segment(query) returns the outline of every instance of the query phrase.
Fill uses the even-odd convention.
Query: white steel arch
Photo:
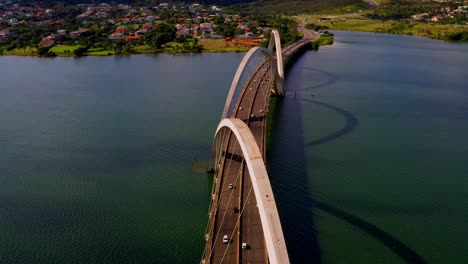
[[[277,67],[279,78],[281,80],[280,87],[278,87],[279,92],[280,96],[284,94],[283,88],[284,84],[284,69],[282,53],[282,49],[281,45],[280,36],[278,30],[274,29],[275,30],[272,30],[269,44],[268,48],[272,53],[274,52],[274,48],[276,49]]]
[[[289,258],[280,221],[278,212],[263,158],[255,139],[248,126],[241,120],[236,118],[222,119],[216,131],[214,142],[216,140],[221,130],[228,129],[232,131],[239,143],[249,172],[252,185],[256,199],[261,221],[270,264],[289,264]]]
[[[223,111],[222,118],[227,118],[228,113],[231,106],[233,97],[235,93],[242,75],[248,64],[261,52],[268,60],[274,64],[275,59],[271,52],[267,49],[262,47],[255,47],[251,49],[244,57],[241,62],[237,70],[234,78],[231,84],[231,86],[227,96],[225,106]],[[278,94],[282,95],[284,94],[283,89],[283,79],[278,73],[276,66],[274,70],[275,72],[275,87]]]

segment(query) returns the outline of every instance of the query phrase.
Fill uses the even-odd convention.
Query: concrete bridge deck
[[[221,143],[222,155],[215,180],[212,205],[210,210],[209,227],[206,235],[207,243],[202,263],[269,263],[269,257],[266,247],[264,233],[255,195],[252,190],[252,182],[244,161],[243,154],[238,141],[231,132],[227,132]],[[254,73],[245,83],[240,93],[229,117],[234,117],[244,121],[250,129],[265,161],[266,125],[269,101],[275,82],[275,77],[271,73],[277,59],[275,55],[274,63],[267,60],[260,64]],[[285,61],[310,42],[311,38],[307,37],[298,42],[282,49],[282,55]],[[249,249],[242,249],[242,243],[247,243]],[[225,235],[229,237],[229,242],[222,241]]]

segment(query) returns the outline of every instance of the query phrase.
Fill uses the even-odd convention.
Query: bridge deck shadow
[[[350,112],[346,110],[336,106],[330,104],[309,99],[302,99],[302,101],[315,104],[324,107],[333,111],[344,117],[346,121],[345,126],[338,130],[324,137],[305,143],[305,147],[310,147],[315,146],[329,142],[337,139],[349,133],[356,128],[359,124],[358,119]]]
[[[321,263],[322,259],[317,237],[317,232],[313,210],[314,206],[313,201],[309,195],[309,180],[307,175],[304,142],[304,133],[302,125],[302,107],[296,100],[289,97],[285,97],[278,102],[277,112],[273,114],[272,120],[273,124],[273,135],[271,147],[267,157],[269,173],[283,228],[286,242],[291,263],[304,263],[305,259],[309,263]],[[286,91],[291,91],[297,79],[297,72],[293,69],[302,65],[300,58],[291,68],[285,85]]]
[[[294,97],[284,97],[274,119],[276,124],[274,128],[274,138],[269,159],[276,162],[270,162],[269,171],[283,226],[291,263],[304,263],[304,259],[309,263],[320,263],[322,258],[317,237],[317,230],[314,217],[314,210],[320,210],[358,228],[385,246],[407,263],[426,263],[423,257],[401,241],[384,230],[361,218],[346,211],[311,196],[309,188],[310,184],[306,167],[305,149],[335,140],[349,133],[359,125],[359,120],[350,112],[337,106],[315,100],[296,98],[296,91],[304,91],[327,86],[335,82],[336,78],[330,78],[330,81],[304,89],[297,89],[300,85],[300,77],[296,71],[291,71],[286,88]],[[334,111],[345,118],[346,124],[340,129],[322,138],[304,143],[304,136],[301,101],[318,105]],[[299,67],[303,64],[299,61],[294,67]]]

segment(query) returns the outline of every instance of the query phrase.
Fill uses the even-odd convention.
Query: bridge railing
[[[214,140],[214,148],[215,180],[212,191],[212,202],[210,206],[210,221],[206,229],[207,242],[203,257],[202,263],[209,262],[216,242],[214,238],[215,232],[215,218],[219,201],[221,176],[225,160],[241,159],[243,164],[247,165],[258,207],[270,263],[289,263],[287,251],[276,205],[265,165],[264,156],[260,150],[252,133],[244,121],[237,119],[232,119],[234,110],[239,107],[239,96],[252,84],[261,80],[255,76],[261,71],[270,71],[263,74],[270,74],[267,84],[273,88],[276,93],[283,94],[284,68],[283,55],[289,56],[303,47],[310,40],[304,39],[285,48],[281,48],[278,31],[274,31],[272,40],[269,49],[257,47],[250,50],[243,59],[235,75],[228,94],[221,121],[216,132]],[[242,150],[242,156],[232,153],[227,153],[228,143],[231,137],[235,137]],[[265,99],[269,100],[271,92],[267,90],[268,94]],[[265,113],[268,109],[268,102],[265,102]],[[264,64],[270,64],[266,68]],[[276,53],[275,57],[272,52]]]

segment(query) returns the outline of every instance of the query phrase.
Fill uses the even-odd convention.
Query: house
[[[14,18],[9,20],[9,24],[12,26],[14,26],[18,25],[19,22],[18,19]]]
[[[195,3],[190,6],[190,11],[195,12],[200,11],[201,9],[201,5],[197,3]]]
[[[127,30],[127,28],[125,27],[117,27],[114,32],[115,34],[119,34],[122,33],[120,34],[125,34]]]
[[[55,43],[55,37],[53,36],[49,36],[45,38],[41,41],[40,45],[47,46],[54,45]]]
[[[58,31],[57,29],[57,34],[60,35],[66,35],[68,32],[68,30],[64,29],[59,29]]]
[[[427,19],[429,18],[429,14],[427,13],[421,13],[423,14],[418,14],[411,16],[413,20],[418,20]]]
[[[153,27],[153,25],[148,23],[146,23],[142,25],[142,29],[147,30],[151,30]]]
[[[142,38],[142,35],[135,35],[131,36],[127,36],[125,37],[125,41],[129,41],[138,40]]]
[[[245,35],[245,37],[250,38],[256,38],[257,36],[252,32],[247,32],[243,35]]]
[[[84,29],[80,29],[76,31],[70,32],[70,36],[75,39],[76,38],[80,37],[82,33],[88,32],[92,30],[88,28],[82,28]]]
[[[8,36],[11,35],[11,31],[10,33],[9,29],[3,29],[5,30],[0,30],[0,43],[7,43]]]
[[[82,34],[77,31],[72,31],[74,32],[70,32],[70,34],[71,38],[75,39],[76,38],[80,37],[80,35]]]
[[[211,8],[213,12],[217,13],[221,13],[223,11],[222,8],[220,8],[216,6],[212,6],[212,8]]]
[[[191,35],[190,28],[188,25],[184,24],[178,24],[176,25],[177,33],[176,31],[176,36],[189,36]]]
[[[0,37],[6,37],[10,35],[11,33],[9,29],[2,29],[4,30],[0,30]]]
[[[149,31],[145,29],[141,29],[137,31],[136,30],[135,35],[139,35],[143,36],[144,34],[148,32]]]
[[[100,19],[105,18],[109,15],[108,14],[107,12],[97,12],[95,15],[96,18],[102,18]]]
[[[108,39],[112,41],[117,41],[124,38],[124,34],[122,33],[113,33],[109,35]]]
[[[118,5],[119,9],[126,10],[130,9],[132,7],[130,5],[126,4],[120,4]]]

